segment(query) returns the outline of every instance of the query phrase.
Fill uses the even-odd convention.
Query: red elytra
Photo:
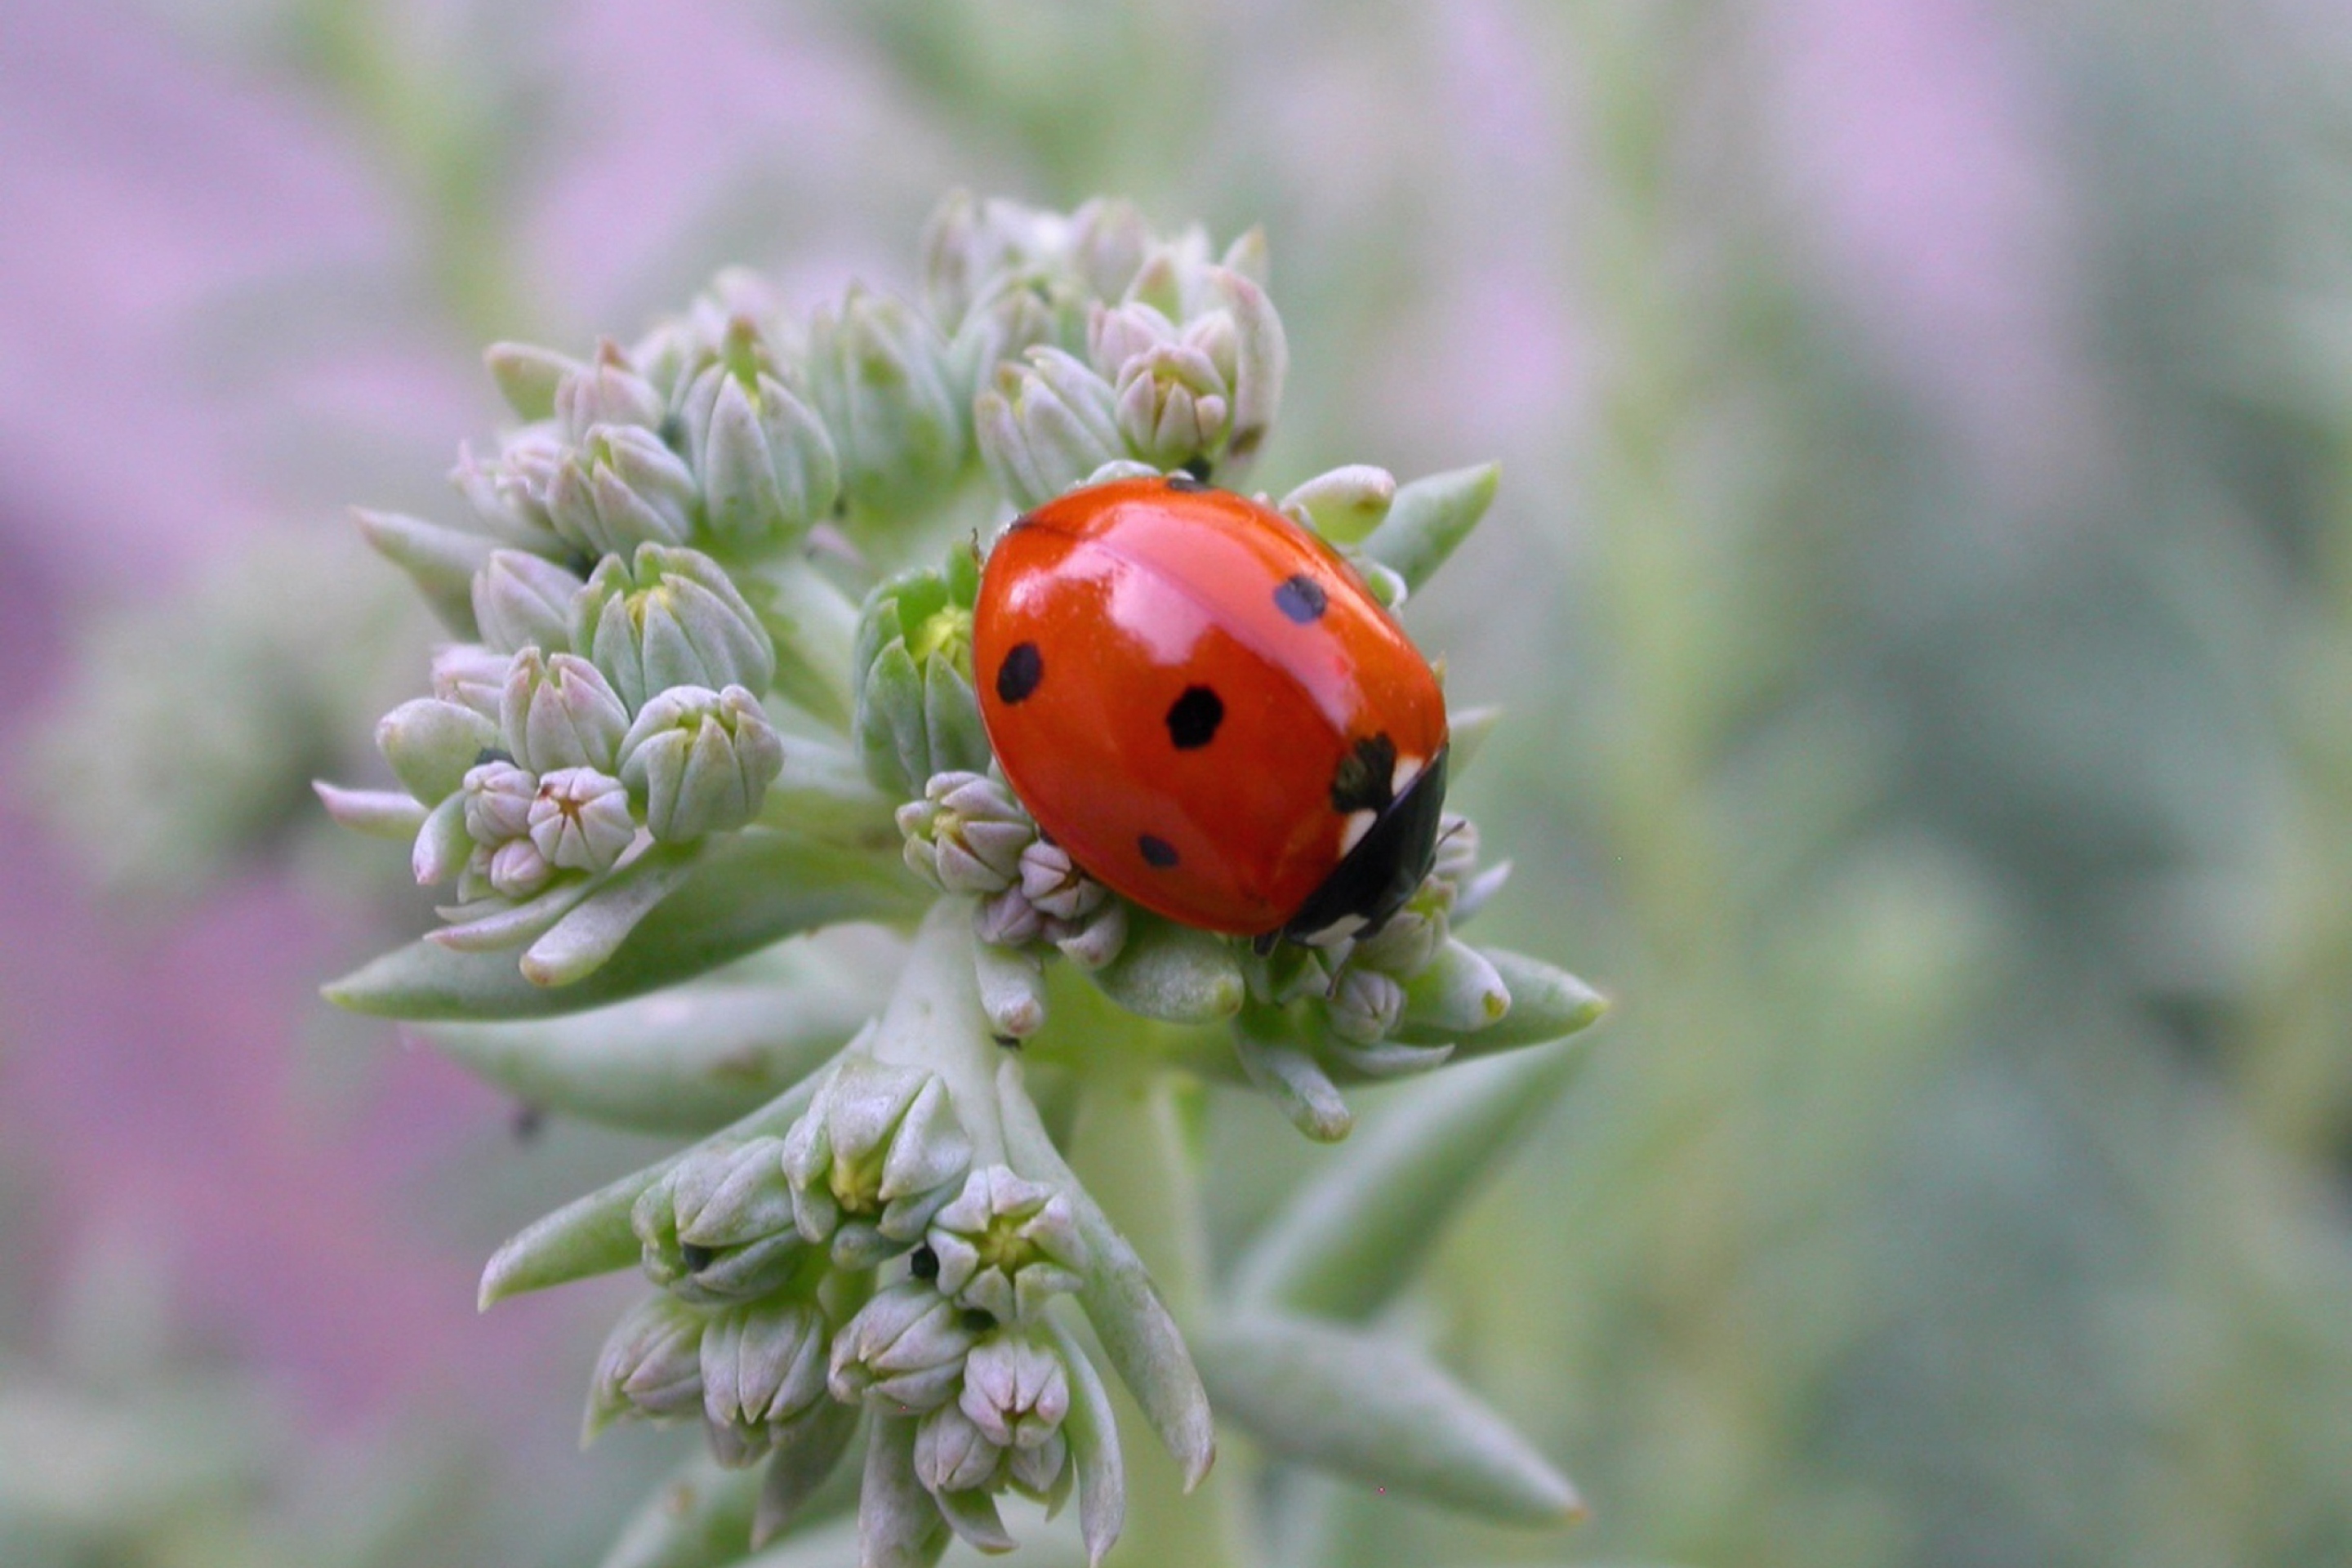
[[[997,541],[984,566],[972,626],[975,680],[989,740],[1012,787],[1044,831],[1092,876],[1139,905],[1192,926],[1265,938],[1379,926],[1412,894],[1433,861],[1449,730],[1434,673],[1351,567],[1327,543],[1275,510],[1181,477],[1116,481],[1064,495],[1013,522]]]

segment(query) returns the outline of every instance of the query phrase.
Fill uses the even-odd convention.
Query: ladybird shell
[[[1096,879],[1149,910],[1215,931],[1257,935],[1279,931],[1310,905],[1358,845],[1415,861],[1338,883],[1409,887],[1425,871],[1442,785],[1447,731],[1442,693],[1428,664],[1347,563],[1324,542],[1270,507],[1183,479],[1118,481],[1065,495],[1019,520],[998,540],[983,570],[973,625],[974,669],[983,722],[1007,780],[1045,832]],[[1413,832],[1371,832],[1403,797],[1413,801]],[[1382,907],[1346,910],[1375,924],[1402,895],[1382,893]]]

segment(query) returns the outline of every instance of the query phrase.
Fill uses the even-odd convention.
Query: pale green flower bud
[[[496,457],[486,461],[476,458],[469,446],[462,444],[450,479],[491,533],[509,545],[530,551],[551,552],[564,547],[549,511],[549,489],[568,451],[552,424],[526,426],[506,436]]]
[[[1008,1457],[1005,1447],[992,1440],[956,1404],[948,1404],[922,1416],[914,1448],[916,1473],[924,1487],[935,1493],[997,1489],[1002,1483]]]
[[[1240,273],[1219,267],[1211,271],[1212,283],[1225,300],[1236,336],[1231,369],[1224,372],[1232,389],[1232,427],[1226,448],[1227,458],[1244,464],[1255,454],[1276,416],[1287,370],[1287,344],[1281,321],[1260,286]]]
[[[740,549],[781,549],[797,542],[814,521],[829,513],[839,489],[839,466],[832,440],[815,413],[759,357],[755,328],[740,319],[730,324],[719,361],[702,370],[691,383],[682,413],[689,455],[701,479],[708,523],[715,537]]]
[[[793,1193],[796,1225],[808,1241],[831,1243],[835,1261],[846,1268],[866,1267],[913,1244],[938,1210],[959,1192],[970,1165],[971,1147],[939,1076],[922,1069],[881,1064],[863,1056],[851,1056],[833,1073],[785,1141],[782,1163]]]
[[[1367,465],[1351,465],[1329,470],[1305,482],[1282,499],[1278,508],[1333,543],[1353,544],[1370,534],[1388,516],[1398,487],[1390,471]]]
[[[1068,958],[1088,971],[1103,969],[1116,959],[1125,946],[1129,927],[1128,905],[1122,900],[1108,898],[1091,914],[1076,923],[1076,930],[1053,937],[1058,949]]]
[[[559,380],[553,396],[553,412],[563,433],[573,444],[586,444],[597,426],[635,426],[650,431],[659,426],[666,412],[661,393],[635,369],[627,355],[611,340],[600,342],[594,362],[566,374]]]
[[[475,844],[492,847],[529,835],[531,808],[539,790],[539,781],[531,773],[500,758],[476,765],[463,776],[465,831]]]
[[[530,837],[520,837],[488,847],[484,878],[495,891],[513,900],[527,898],[542,889],[552,877],[554,869]]]
[[[514,656],[502,696],[500,723],[507,752],[521,768],[542,774],[556,769],[583,766],[614,772],[619,749],[630,724],[625,708],[600,670],[587,660],[568,653],[544,657],[536,647],[524,647]]]
[[[919,508],[951,482],[962,468],[968,452],[965,411],[952,389],[947,344],[931,324],[904,302],[853,287],[838,313],[821,310],[812,319],[809,334],[809,373],[812,392],[840,462],[842,488],[855,505],[894,517]]]
[[[741,1468],[769,1451],[783,1428],[828,1399],[829,1346],[825,1322],[813,1303],[790,1300],[746,1305],[713,1317],[700,1342],[704,1416],[714,1451],[723,1466]]]
[[[594,555],[625,554],[643,542],[684,543],[692,531],[699,497],[691,471],[653,432],[635,426],[598,425],[587,432],[580,446],[557,467],[546,493],[550,522],[566,540]]]
[[[845,1403],[866,1402],[888,1410],[928,1411],[946,1404],[958,1391],[967,1356],[981,1332],[992,1326],[980,1314],[958,1307],[926,1283],[908,1279],[875,1296],[835,1335],[830,1360],[829,1386],[834,1397]]]
[[[1391,974],[1349,963],[1341,969],[1327,1006],[1331,1029],[1343,1039],[1367,1046],[1385,1038],[1393,1029],[1402,1011],[1405,1000],[1404,987]]]
[[[1036,841],[1036,827],[1003,784],[980,773],[955,772],[934,774],[926,786],[925,798],[900,806],[896,818],[905,839],[905,858],[908,867],[944,892],[992,895],[1011,886],[1021,873],[1024,848]]]
[[[924,303],[942,330],[953,331],[964,322],[967,314],[1004,272],[1033,267],[1049,247],[1054,221],[1049,216],[999,197],[980,201],[962,190],[945,197],[927,221],[921,241]]]
[[[1349,953],[1348,967],[1374,969],[1402,979],[1410,979],[1427,967],[1448,935],[1448,922],[1443,909],[1451,897],[1431,882],[1427,882],[1377,933],[1358,939]]]
[[[1034,1450],[1046,1445],[1058,1433],[1070,1407],[1068,1376],[1059,1355],[1045,1344],[1016,1330],[989,1335],[968,1354],[958,1407],[990,1441],[1003,1448]]]
[[[1094,295],[1114,300],[1126,293],[1152,242],[1150,230],[1139,208],[1129,199],[1094,198],[1075,210],[1068,221],[1066,247],[1067,266]]]
[[[544,775],[528,810],[528,837],[551,866],[598,873],[613,866],[634,839],[636,831],[626,788],[618,779],[592,768],[577,767],[556,770]]]
[[[971,1172],[959,1194],[934,1216],[924,1238],[940,1264],[933,1286],[964,1306],[980,1309],[1001,1321],[1031,1321],[1052,1296],[1078,1289],[1087,1256],[1068,1199],[1055,1188],[1024,1180],[1000,1164]]]
[[[431,683],[436,698],[470,709],[496,724],[500,713],[506,680],[511,662],[511,655],[495,652],[478,644],[449,644],[436,650],[431,664]]]
[[[794,1230],[792,1200],[779,1164],[781,1141],[763,1137],[738,1145],[698,1151],[640,1196],[632,1209],[632,1226],[641,1243],[640,1265],[648,1278],[686,1300],[707,1304],[749,1300],[767,1294],[788,1279],[807,1253],[807,1242]]]
[[[769,786],[783,768],[782,742],[751,691],[738,684],[718,691],[696,686],[675,686],[651,699],[628,728],[619,750],[618,775],[644,803],[646,824],[656,839],[668,843],[688,842],[711,832],[739,829],[756,817]]]
[[[1021,850],[1018,869],[1019,883],[1024,897],[1042,913],[1060,921],[1085,922],[1109,901],[1108,889],[1079,869],[1065,847],[1034,836]]]
[[[531,421],[545,420],[554,415],[557,391],[565,377],[585,369],[576,359],[542,347],[513,342],[493,342],[484,353],[484,362],[497,385],[519,417]]]
[[[974,931],[981,941],[995,945],[1012,947],[1035,941],[1046,933],[1046,917],[1028,900],[1017,884],[982,902],[974,912]]]
[[[852,729],[867,777],[886,794],[901,799],[921,794],[936,773],[985,769],[991,756],[971,682],[971,634],[980,567],[971,549],[952,549],[945,571],[918,571],[891,579],[871,591],[861,611],[852,655],[856,691]]]
[[[472,602],[482,642],[497,653],[510,654],[526,646],[536,646],[549,653],[567,651],[572,601],[583,584],[575,574],[537,554],[513,550],[494,551],[473,583]]]
[[[718,691],[732,685],[763,692],[774,678],[774,644],[748,601],[719,563],[697,550],[648,543],[637,547],[632,559],[610,555],[601,562],[572,605],[572,643],[604,670],[632,712],[641,710],[656,694],[673,687],[698,687]]]
[[[1129,359],[1117,385],[1118,426],[1129,450],[1141,459],[1166,469],[1213,458],[1224,442],[1231,407],[1224,381],[1207,355],[1185,344],[1171,342]]]
[[[496,751],[501,742],[499,729],[472,709],[436,698],[412,700],[393,710],[378,722],[375,737],[378,747],[404,787],[422,804],[435,806],[461,787],[467,772],[481,760],[483,752]]]
[[[992,384],[998,366],[1040,346],[1068,346],[1078,335],[1089,301],[1076,285],[1065,279],[1033,271],[1003,277],[966,317],[950,343],[949,357],[959,397],[965,402]]]
[[[591,1436],[615,1419],[667,1420],[699,1413],[703,1404],[700,1343],[706,1324],[702,1315],[668,1295],[656,1294],[631,1310],[615,1327],[602,1348],[592,1384],[585,1427]]]
[[[974,415],[982,454],[1006,495],[1024,510],[1037,506],[1081,482],[1105,464],[1124,457],[1115,388],[1086,364],[1059,349],[1039,348],[1028,351],[1029,369],[1000,365],[995,385],[977,399]]]
[[[1157,349],[1175,343],[1179,336],[1175,324],[1152,306],[1137,300],[1115,306],[1095,305],[1088,317],[1087,342],[1091,363],[1102,377],[1117,384],[1130,362]]]

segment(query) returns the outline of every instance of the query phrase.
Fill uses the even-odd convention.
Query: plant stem
[[[1205,1306],[1208,1282],[1207,1250],[1196,1166],[1183,1130],[1180,1097],[1196,1086],[1150,1065],[1153,1054],[1122,1040],[1097,1057],[1084,1079],[1068,1156],[1075,1172],[1143,1259],[1159,1290],[1180,1325],[1197,1324]],[[1187,1498],[1178,1470],[1123,1391],[1115,1389],[1128,1476],[1128,1527],[1113,1561],[1123,1568],[1242,1568],[1258,1560],[1246,1543],[1244,1478],[1228,1455]]]

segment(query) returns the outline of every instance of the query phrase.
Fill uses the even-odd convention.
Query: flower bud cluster
[[[460,911],[484,899],[527,900],[569,872],[593,878],[615,869],[641,841],[680,844],[750,824],[783,763],[782,742],[755,694],[770,686],[777,662],[769,635],[751,605],[716,561],[690,548],[644,542],[630,558],[607,554],[585,581],[555,563],[520,551],[493,550],[472,586],[485,642],[446,647],[434,661],[435,696],[401,705],[379,725],[378,743],[412,795],[430,810],[418,835],[413,868],[428,885],[457,878]]]
[[[898,816],[908,868],[943,892],[976,896],[975,930],[983,943],[1017,949],[1046,942],[1087,969],[1100,969],[1118,956],[1128,932],[1128,905],[1076,865],[1066,849],[1045,838],[1007,786],[997,777],[964,770],[934,773],[925,785],[923,796],[900,807]]]
[[[664,1289],[625,1316],[607,1340],[593,1383],[587,1419],[591,1434],[614,1420],[700,1418],[719,1463],[740,1468],[772,1455],[779,1465],[832,1468],[864,1407],[915,1420],[914,1473],[950,1522],[992,1513],[992,1497],[1009,1489],[1058,1507],[1075,1479],[1064,1424],[1071,1405],[1071,1374],[1044,1315],[1049,1300],[1079,1289],[1089,1258],[1067,1193],[999,1165],[977,1166],[939,1076],[853,1053],[836,1068],[789,1133],[704,1144],[647,1187],[631,1213],[646,1274]]]
[[[1412,989],[1448,958],[1453,927],[1475,915],[1509,874],[1507,863],[1479,872],[1477,829],[1468,818],[1449,812],[1442,820],[1436,859],[1416,892],[1375,932],[1338,937],[1318,945],[1291,945],[1254,960],[1250,970],[1252,991],[1261,1002],[1304,1006],[1315,1024],[1308,1032],[1328,1057],[1365,1077],[1381,1077],[1433,1067],[1445,1058],[1444,1050],[1403,1047],[1393,1043],[1406,1015]],[[1484,963],[1455,945],[1454,962]]]
[[[1240,468],[1259,447],[1277,409],[1288,356],[1281,322],[1264,292],[1264,237],[1255,230],[1215,257],[1202,228],[1156,237],[1129,203],[1094,202],[1066,218],[1005,203],[953,199],[940,212],[927,238],[926,297],[943,331],[952,333],[951,360],[966,377],[981,452],[1007,496],[1025,510],[1122,463],[1155,470]]]

